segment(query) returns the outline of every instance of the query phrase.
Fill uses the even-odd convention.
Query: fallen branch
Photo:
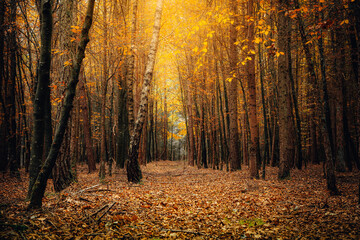
[[[95,216],[109,205],[107,204],[105,205],[98,210],[94,213],[89,216],[90,219],[92,217]]]
[[[201,232],[197,232],[188,230],[184,230],[170,229],[162,229],[162,231],[178,232],[188,233],[198,235],[205,235],[205,233]]]
[[[84,189],[80,190],[74,194],[79,193],[81,193],[90,189],[100,186],[102,184],[98,184],[90,187],[88,187]]]
[[[115,202],[113,202],[111,206],[110,204],[110,207],[98,218],[97,222],[99,222],[106,213],[117,203]]]
[[[95,192],[104,191],[115,192],[113,190],[105,189],[96,189],[98,190],[94,190],[86,191],[90,193],[91,192]]]

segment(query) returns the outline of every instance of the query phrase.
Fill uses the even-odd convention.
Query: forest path
[[[23,182],[16,182],[5,177],[1,181],[1,199],[0,238],[19,238],[36,239],[48,237],[52,239],[161,239],[165,238],[184,239],[219,239],[240,238],[251,239],[255,238],[268,239],[281,238],[286,239],[327,237],[331,239],[360,239],[360,230],[358,226],[360,212],[356,195],[357,179],[360,173],[344,173],[339,176],[339,187],[342,191],[342,196],[330,197],[325,190],[325,181],[322,177],[322,167],[318,165],[303,171],[293,170],[291,179],[281,182],[276,179],[277,168],[267,168],[267,180],[249,180],[247,169],[230,173],[224,171],[191,167],[183,162],[159,161],[143,166],[143,182],[137,185],[127,183],[125,170],[116,170],[114,174],[99,182],[98,173],[88,174],[85,166],[78,166],[78,181],[59,195],[54,193],[49,185],[42,211],[28,212],[24,210],[27,204],[24,200],[26,191],[27,179],[23,172]]]

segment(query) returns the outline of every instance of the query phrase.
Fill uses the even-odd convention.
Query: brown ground
[[[357,194],[359,172],[338,174],[338,184],[342,196],[330,197],[326,190],[321,166],[315,166],[303,171],[293,170],[291,179],[283,181],[276,180],[277,168],[267,168],[267,180],[248,180],[247,169],[231,173],[223,171],[190,167],[181,162],[160,161],[142,167],[144,179],[140,185],[128,185],[124,170],[118,170],[112,176],[99,183],[97,173],[87,175],[86,166],[79,166],[79,181],[59,194],[54,194],[50,182],[42,211],[27,212],[25,198],[28,183],[27,175],[22,173],[22,182],[10,178],[6,175],[0,177],[0,239],[162,239],[166,238],[181,239],[354,239],[360,239],[360,208],[358,204]]]

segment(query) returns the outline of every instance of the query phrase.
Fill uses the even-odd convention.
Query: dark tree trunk
[[[10,166],[10,171],[11,175],[19,178],[20,176],[19,172],[20,162],[19,155],[17,149],[18,143],[17,138],[19,137],[17,132],[16,115],[16,98],[15,100],[16,93],[15,89],[16,87],[17,65],[17,35],[16,22],[17,0],[11,0],[10,5],[10,22],[11,26],[9,39],[10,61],[10,71],[7,86],[6,109],[8,112],[8,135],[7,139],[8,151],[8,162]]]
[[[47,98],[47,88],[49,88],[50,80],[51,49],[52,27],[52,0],[41,0],[40,17],[41,21],[40,26],[41,43],[39,64],[38,69],[38,78],[36,86],[36,91],[34,99],[33,122],[33,126],[31,146],[31,157],[29,169],[30,177],[28,197],[31,197],[32,190],[41,168],[44,147],[45,125],[45,121],[46,107],[45,103]]]
[[[241,168],[240,161],[239,142],[238,119],[238,113],[237,115],[238,107],[238,73],[237,68],[238,60],[238,56],[237,45],[235,44],[237,40],[237,28],[239,24],[238,17],[237,2],[233,0],[230,2],[231,18],[233,22],[230,26],[230,36],[229,40],[230,48],[229,53],[230,75],[231,82],[228,84],[229,110],[229,118],[230,122],[229,129],[230,127],[229,136],[229,146],[230,168],[231,171],[237,170]]]
[[[88,99],[86,90],[85,85],[85,76],[83,73],[83,76],[80,81],[80,107],[82,115],[82,119],[85,144],[85,150],[87,158],[88,166],[89,173],[96,171],[96,161],[94,153],[93,144],[91,134],[91,127],[89,110],[88,103]]]
[[[249,34],[248,38],[249,44],[249,51],[248,56],[250,59],[247,63],[248,87],[249,96],[248,99],[249,115],[250,135],[251,143],[250,147],[249,164],[250,178],[259,178],[258,167],[260,162],[259,141],[259,132],[257,114],[257,109],[256,98],[257,100],[255,73],[255,49],[254,40],[255,28],[253,22],[249,22],[248,30]],[[248,13],[250,17],[254,17],[254,0],[249,0]]]
[[[260,84],[261,94],[262,110],[264,121],[264,155],[262,161],[262,179],[265,179],[266,171],[265,173],[265,168],[266,164],[269,160],[269,152],[270,154],[269,147],[268,128],[268,122],[266,113],[265,96],[263,80],[264,80],[264,70],[262,60],[262,49],[260,43],[258,47],[259,58]]]
[[[294,150],[292,142],[292,126],[293,128],[292,120],[290,98],[289,72],[288,63],[289,53],[288,49],[290,46],[288,41],[288,37],[290,33],[290,27],[289,29],[290,19],[285,14],[288,7],[288,0],[279,0],[278,5],[278,17],[279,15],[278,24],[278,42],[279,50],[280,54],[278,60],[278,77],[279,99],[279,130],[280,152],[279,172],[278,175],[279,179],[284,179],[290,177],[290,164],[293,158],[293,152]]]
[[[324,140],[324,146],[326,158],[326,167],[325,172],[326,170],[327,189],[329,190],[331,195],[338,195],[339,193],[336,185],[335,166],[334,168],[335,157],[335,153],[332,135],[330,115],[330,111],[328,91],[327,87],[326,76],[326,70],[324,53],[323,44],[322,34],[320,31],[320,35],[318,43],[319,49],[320,59],[321,77],[322,75],[321,82],[323,93],[323,103],[324,107],[320,126]]]
[[[101,143],[100,141],[101,154],[99,172],[99,178],[101,179],[105,178],[106,173],[105,164],[108,160],[107,144],[108,140],[106,137],[107,136],[106,123],[106,105],[107,99],[108,77],[108,67],[107,60],[108,62],[107,53],[108,49],[107,48],[108,37],[107,30],[108,26],[107,25],[107,11],[106,0],[103,0],[103,28],[104,34],[103,32],[104,37],[103,42],[103,70],[102,83],[101,85],[102,89],[101,106],[100,121],[100,125]]]
[[[5,23],[4,25],[5,20],[6,6],[5,1],[0,1],[0,100],[1,114],[2,112],[5,116],[6,107],[5,109],[5,103],[3,98],[4,94],[3,93],[4,89],[3,84],[4,86],[4,76],[5,72],[4,65],[4,54],[5,32]],[[1,121],[0,126],[0,154],[1,156],[5,156],[7,155],[6,151],[7,147],[6,140],[6,132],[5,132],[7,128],[6,123],[6,121]],[[0,171],[5,171],[7,166],[7,162],[6,158],[2,157],[4,158],[0,158]]]
[[[119,168],[124,168],[125,164],[125,160],[126,161],[128,157],[129,137],[130,139],[129,132],[128,116],[127,105],[127,89],[126,78],[119,77],[119,84],[120,86],[118,100],[119,104],[118,125],[117,149],[117,155],[116,166]]]

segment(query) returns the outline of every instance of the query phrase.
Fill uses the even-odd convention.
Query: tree
[[[66,64],[67,63],[73,62],[73,56],[76,50],[75,45],[71,40],[74,34],[69,27],[76,25],[74,18],[74,11],[76,3],[72,0],[67,0],[62,2],[58,10],[59,14],[58,21],[59,21],[58,28],[59,39],[57,47],[56,45],[52,48],[59,48],[64,53],[69,53],[59,56],[59,60],[55,58],[51,61],[53,65],[57,65],[64,66],[57,76],[53,74],[53,83],[55,77],[61,78],[66,84],[69,83],[71,76],[71,67]],[[73,132],[70,123],[65,132],[65,142],[62,146],[57,160],[52,172],[54,189],[59,192],[69,186],[75,180],[75,172],[71,172],[71,164],[75,158],[73,153],[71,150],[74,145],[76,137],[71,136],[76,134],[74,130]],[[45,155],[46,157],[51,147],[52,139],[52,122],[51,115],[52,109],[50,101],[50,89],[48,89],[47,98],[48,98],[46,108],[47,113],[46,116],[51,116],[46,119],[45,144]],[[73,121],[75,126],[77,121]],[[53,96],[57,94],[53,92]],[[54,35],[57,34],[55,30]]]
[[[249,21],[248,32],[249,33],[248,40],[248,60],[247,64],[248,90],[249,97],[248,98],[249,116],[250,130],[250,140],[251,138],[250,150],[249,169],[251,178],[259,178],[258,169],[258,164],[260,163],[259,142],[259,132],[257,115],[256,94],[255,68],[255,54],[254,37],[254,33],[255,29],[253,21]],[[248,16],[253,19],[254,15],[254,7],[253,0],[248,1]]]
[[[142,179],[142,175],[139,164],[138,159],[138,153],[140,142],[140,138],[147,113],[148,97],[150,90],[150,86],[152,78],[159,38],[160,27],[162,11],[162,7],[163,3],[162,0],[158,0],[155,15],[154,27],[153,34],[148,55],[148,58],[144,75],[144,80],[141,94],[141,98],[138,112],[137,117],[135,124],[133,133],[131,135],[129,151],[129,159],[126,165],[127,177],[129,182],[139,183]]]
[[[289,99],[290,99],[290,86],[288,62],[290,45],[288,39],[291,30],[290,19],[286,16],[286,12],[288,8],[289,4],[287,0],[278,0],[278,45],[280,54],[278,58],[278,71],[279,109],[279,124],[280,158],[279,171],[278,175],[279,179],[284,179],[290,176],[290,163],[293,158],[294,154],[293,153],[294,149],[292,143],[292,122],[291,107]]]
[[[126,76],[128,93],[127,92],[128,111],[128,115],[129,121],[128,119],[130,134],[131,136],[133,134],[135,117],[134,112],[134,93],[133,93],[135,81],[134,75],[135,55],[136,42],[137,20],[138,0],[133,0],[132,20],[131,23],[131,36],[130,51],[130,55],[128,56]]]
[[[66,128],[72,107],[79,75],[83,59],[84,59],[86,46],[89,41],[89,33],[92,23],[95,0],[89,0],[87,7],[86,15],[81,33],[81,38],[77,48],[77,52],[74,64],[72,70],[71,80],[69,83],[64,100],[64,104],[61,110],[59,125],[57,127],[53,141],[48,155],[38,174],[33,182],[33,186],[30,192],[30,198],[29,209],[42,207],[42,199],[44,195],[48,179],[50,175],[51,171],[55,164],[56,159],[59,152]],[[45,15],[42,20],[47,24],[51,24],[51,1],[44,2],[42,4],[42,14]],[[51,29],[52,25],[46,25],[47,29],[43,24],[41,34],[50,34],[49,29]],[[46,49],[48,50],[49,45],[45,45]],[[50,57],[47,53],[46,57]]]
[[[83,124],[84,136],[85,145],[86,151],[85,149],[88,162],[88,167],[89,173],[96,171],[96,162],[94,154],[92,137],[91,134],[91,128],[89,112],[88,99],[87,92],[85,86],[85,74],[83,73],[80,79],[79,87],[80,93],[80,101]]]
[[[229,54],[230,66],[230,73],[232,81],[230,82],[228,90],[229,91],[228,98],[229,102],[230,124],[229,154],[230,160],[230,170],[236,170],[241,168],[240,162],[239,143],[238,118],[238,113],[237,115],[238,107],[238,86],[238,73],[237,69],[238,59],[238,54],[236,42],[237,42],[237,28],[239,24],[238,19],[237,0],[230,0],[230,7],[232,14],[232,18],[233,24],[230,25],[230,50]]]
[[[102,67],[103,65],[102,71],[103,77],[102,75],[102,80],[101,103],[100,126],[101,136],[100,149],[101,161],[100,160],[99,178],[101,179],[105,178],[105,164],[107,161],[108,152],[107,154],[106,121],[105,122],[106,117],[106,107],[107,97],[108,79],[109,81],[108,74],[108,58],[107,54],[108,50],[108,35],[107,12],[107,1],[103,0],[103,47],[102,51],[103,57]]]
[[[45,127],[45,114],[47,95],[49,90],[50,78],[51,54],[51,43],[53,26],[52,9],[52,0],[41,0],[40,5],[40,31],[41,41],[40,56],[38,68],[38,79],[36,85],[36,90],[34,99],[33,124],[33,134],[31,144],[31,154],[30,167],[29,169],[30,173],[28,197],[32,198],[33,187],[38,176],[41,168],[44,147]]]

